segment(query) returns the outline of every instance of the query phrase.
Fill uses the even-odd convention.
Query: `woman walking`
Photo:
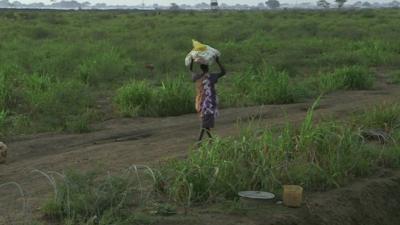
[[[190,65],[190,70],[192,74],[192,79],[196,84],[196,93],[197,91],[196,100],[196,110],[199,114],[202,121],[200,133],[198,141],[202,141],[205,132],[209,138],[212,138],[211,131],[215,124],[215,118],[218,114],[218,110],[217,105],[218,104],[216,91],[215,86],[219,79],[226,74],[225,68],[222,65],[219,60],[217,56],[215,60],[220,69],[220,73],[209,73],[209,66],[205,64],[201,64],[200,66],[202,73],[195,73],[193,70],[193,59]]]

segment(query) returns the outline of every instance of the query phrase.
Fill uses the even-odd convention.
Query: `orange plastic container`
[[[283,188],[283,203],[285,206],[292,207],[300,207],[302,202],[303,194],[303,189],[301,186],[295,185],[284,185]]]

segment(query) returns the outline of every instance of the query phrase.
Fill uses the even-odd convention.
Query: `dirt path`
[[[197,115],[192,114],[177,117],[121,119],[110,120],[98,125],[95,132],[84,134],[44,134],[15,138],[8,142],[10,161],[5,165],[0,165],[0,184],[12,181],[18,182],[29,196],[29,200],[35,211],[42,201],[43,197],[51,193],[51,188],[43,177],[30,172],[35,169],[47,171],[61,171],[67,168],[72,168],[84,170],[101,166],[115,172],[134,164],[147,164],[167,158],[184,156],[193,144],[198,134],[199,123]],[[253,117],[259,117],[258,125],[275,126],[283,123],[288,120],[293,123],[301,121],[304,117],[308,108],[312,104],[312,100],[302,103],[287,105],[273,105],[243,108],[234,108],[221,110],[221,116],[217,121],[217,129],[213,132],[220,136],[224,136],[237,134],[238,130],[236,125],[238,120],[246,121]],[[374,91],[342,91],[331,94],[323,98],[320,106],[316,112],[316,116],[329,115],[337,117],[345,116],[350,113],[378,103],[396,101],[400,96],[400,87],[380,83]],[[6,217],[10,212],[9,206],[17,203],[15,196],[16,188],[0,188],[0,217]]]

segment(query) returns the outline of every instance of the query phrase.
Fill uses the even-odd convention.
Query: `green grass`
[[[116,224],[125,225],[153,224],[155,221],[141,211],[148,198],[148,192],[145,193],[140,179],[144,179],[139,174],[137,170],[133,169],[129,172],[121,175],[112,175],[102,176],[97,172],[78,173],[77,171],[69,171],[61,175],[61,179],[56,180],[52,173],[47,174],[40,172],[52,181],[57,181],[54,183],[55,197],[49,198],[42,208],[42,210],[46,217],[60,222],[65,225],[93,225],[97,224],[104,225]]]
[[[2,133],[17,134],[56,130],[88,130],[84,124],[103,119],[85,115],[88,111],[97,114],[96,99],[104,97],[104,89],[109,93],[115,93],[116,105],[122,115],[171,116],[192,112],[193,87],[188,76],[179,77],[188,71],[183,64],[183,59],[191,48],[191,39],[195,38],[219,49],[223,54],[221,58],[229,74],[218,85],[222,107],[298,102],[304,98],[339,89],[370,89],[374,80],[369,71],[377,67],[391,68],[388,74],[398,70],[400,43],[398,38],[400,30],[396,28],[400,13],[396,10],[387,9],[346,13],[331,11],[322,13],[310,11],[248,12],[222,12],[217,14],[206,12],[122,12],[82,11],[78,12],[42,11],[24,11],[8,10],[0,14],[0,49],[0,110],[8,112],[9,130],[2,129]],[[153,100],[163,107],[153,106],[148,103],[127,102],[144,93],[134,94],[128,90],[131,83],[146,83]],[[82,97],[76,106],[70,107],[59,106],[75,99],[77,95]],[[69,101],[57,103],[56,96],[65,96]],[[154,70],[147,69],[145,64],[154,64]],[[75,123],[66,118],[72,115]],[[54,108],[48,104],[56,104]],[[76,115],[84,115],[81,119]],[[393,75],[395,83],[397,78]]]
[[[5,111],[0,111],[0,128],[3,128],[1,127],[5,126],[7,117],[7,112]],[[3,129],[0,129],[1,130]]]
[[[331,188],[343,186],[356,177],[372,174],[379,166],[394,167],[399,167],[400,148],[396,145],[384,146],[370,145],[361,138],[360,131],[361,124],[354,125],[345,122],[334,121],[313,123],[313,109],[310,109],[302,125],[298,128],[287,125],[284,129],[278,130],[266,129],[256,132],[252,126],[238,137],[218,138],[214,139],[212,143],[202,145],[200,149],[191,152],[186,160],[174,160],[161,169],[158,176],[158,188],[168,194],[174,200],[186,204],[202,202],[212,202],[221,197],[232,199],[237,198],[237,191],[248,190],[259,190],[279,192],[283,184],[294,184],[301,185],[307,190],[325,190]],[[374,115],[365,114],[362,121],[373,121],[378,124],[382,123],[390,112],[396,112],[396,119],[400,119],[400,111],[398,107],[386,105],[384,111],[373,111]]]
[[[353,67],[348,67],[338,70],[335,71],[335,76],[339,76],[339,79],[343,79],[343,82],[344,88],[352,90],[362,90],[371,89],[373,86],[375,78],[374,74],[372,73],[367,69],[362,67],[356,66],[351,66]]]
[[[390,82],[393,84],[400,84],[400,70],[397,70],[390,73]]]
[[[292,103],[299,99],[296,95],[296,86],[290,83],[290,78],[288,73],[269,68],[265,68],[258,70],[249,72],[244,74],[236,74],[232,75],[233,84],[231,89],[221,95],[222,99],[229,103],[234,100],[233,105],[247,104],[248,105],[275,104]]]
[[[144,174],[140,167],[132,166],[124,173],[105,176],[98,172],[84,173],[70,170],[64,174],[38,172],[45,176],[53,186],[55,195],[48,199],[42,210],[46,217],[63,225],[112,224],[157,224],[164,219],[157,216],[167,216],[176,213],[176,204],[189,207],[199,203],[206,204],[229,202],[236,199],[238,190],[257,190],[270,191],[279,195],[283,184],[293,184],[302,185],[306,191],[322,191],[343,186],[358,177],[369,176],[381,168],[400,168],[400,147],[395,143],[383,145],[367,141],[361,137],[360,131],[366,127],[380,127],[384,124],[400,120],[400,109],[398,105],[382,104],[348,119],[339,121],[323,120],[317,123],[313,121],[314,111],[320,100],[317,100],[307,114],[303,122],[298,126],[292,126],[288,123],[280,128],[265,128],[254,125],[258,120],[251,121],[237,137],[214,138],[212,142],[204,142],[200,148],[190,152],[186,159],[166,161],[155,170],[144,167]],[[393,125],[391,134],[396,143],[400,138],[400,128]],[[166,202],[166,197],[172,201]]]
[[[355,116],[355,122],[357,125],[367,129],[383,129],[388,132],[393,132],[400,127],[400,105],[397,103],[383,103],[383,104],[373,107],[357,116]]]
[[[133,81],[127,84],[118,89],[115,101],[118,104],[120,111],[126,115],[133,116],[142,115],[146,113],[149,109],[150,105],[150,101],[154,98],[154,91],[148,82],[144,81]]]
[[[334,72],[322,74],[310,81],[315,84],[313,88],[317,90],[321,93],[328,93],[337,90],[365,90],[372,89],[374,85],[375,76],[368,68],[360,66],[348,66],[350,67],[345,67],[335,70]]]
[[[146,81],[133,81],[124,85],[124,86],[118,89],[115,101],[119,109],[124,115],[131,116],[175,116],[187,113],[194,113],[194,89],[193,84],[184,79],[189,77],[182,76],[178,78],[168,79],[160,83],[160,86],[155,86]]]

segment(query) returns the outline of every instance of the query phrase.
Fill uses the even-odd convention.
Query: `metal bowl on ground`
[[[262,206],[269,203],[274,203],[275,196],[274,194],[269,192],[255,191],[243,191],[238,193],[239,197],[240,195],[240,202],[245,205],[248,206],[257,207]]]

